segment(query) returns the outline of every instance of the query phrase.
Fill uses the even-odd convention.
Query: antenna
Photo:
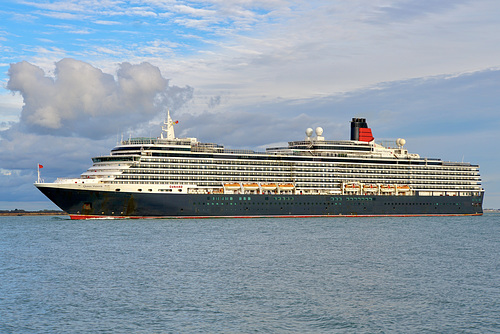
[[[169,110],[167,110],[167,119],[162,127],[162,131],[165,132],[166,132],[167,136],[166,139],[171,140],[175,140],[174,126],[173,125],[175,124],[172,120],[170,116]],[[164,138],[162,132],[161,136],[162,140]]]

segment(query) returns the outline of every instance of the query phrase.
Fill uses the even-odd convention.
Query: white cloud
[[[212,10],[202,9],[192,7],[185,5],[176,5],[172,7],[179,13],[186,14],[193,16],[200,17],[214,16],[216,15],[216,11]]]
[[[150,10],[145,9],[137,7],[138,8],[132,8],[124,10],[122,14],[129,16],[136,17],[136,16],[143,17],[157,17],[158,14],[157,13]]]
[[[92,22],[96,23],[94,24],[105,25],[109,25],[107,26],[116,25],[122,25],[122,23],[117,21],[101,20],[96,20]]]
[[[211,20],[197,19],[183,18],[177,18],[179,19],[175,19],[175,23],[188,28],[195,28],[201,30],[208,30],[209,25],[215,21]]]
[[[411,3],[389,1],[357,2],[297,4],[296,8],[277,18],[257,23],[251,34],[237,34],[234,30],[218,41],[204,41],[213,46],[204,48],[199,56],[190,56],[177,63],[185,66],[181,77],[199,90],[210,90],[214,96],[220,93],[210,89],[215,77],[218,85],[227,83],[226,87],[246,96],[258,96],[263,95],[286,98],[309,97],[353,90],[374,85],[381,82],[479,70],[497,66],[500,53],[500,36],[496,34],[485,34],[481,22],[483,15],[490,15],[498,5],[490,3],[491,9],[483,8],[484,3],[444,4],[426,10]],[[398,6],[399,10],[413,12],[411,19],[393,19],[380,9],[384,4]],[[208,29],[208,22],[191,18],[178,18],[178,23],[201,29]],[[500,22],[486,20],[488,27],[487,32],[500,30]],[[168,64],[176,63],[176,59],[168,59]],[[238,87],[245,84],[244,91]]]
[[[37,13],[38,15],[57,19],[68,20],[81,20],[85,19],[85,16],[78,14],[69,13],[61,12],[56,12],[52,11],[50,12],[39,12]]]
[[[171,86],[162,76],[159,69],[147,63],[136,65],[121,63],[114,79],[113,75],[107,74],[87,63],[67,58],[56,63],[54,77],[48,77],[41,68],[26,62],[12,64],[9,70],[10,79],[7,88],[22,95],[24,104],[21,115],[21,125],[35,132],[65,135],[75,135],[93,137],[102,137],[116,132],[117,128],[127,128],[147,121],[167,108],[178,109],[183,103],[191,98],[192,89],[188,87],[182,88]]]
[[[85,35],[90,34],[96,32],[90,29],[86,29],[86,28],[84,29],[75,29],[68,31],[68,33],[77,34]]]

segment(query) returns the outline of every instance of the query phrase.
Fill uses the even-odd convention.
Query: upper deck
[[[309,194],[358,193],[367,188],[370,193],[386,194],[393,190],[395,194],[407,196],[417,193],[424,196],[459,196],[482,191],[478,166],[467,163],[445,162],[439,159],[422,158],[417,154],[409,153],[404,147],[406,141],[402,139],[395,141],[396,147],[376,143],[371,133],[360,131],[357,138],[349,140],[326,140],[322,135],[322,129],[318,128],[313,138],[311,129],[307,129],[305,140],[291,141],[286,145],[267,148],[264,152],[226,148],[220,144],[199,142],[196,138],[176,138],[169,135],[156,138],[142,137],[123,140],[107,155],[93,157],[94,165],[81,175],[81,187],[91,187],[86,180],[97,180],[97,185],[120,191],[130,188],[134,191],[164,191],[165,185],[180,186],[181,192],[211,193],[233,191],[257,191],[262,192],[269,188],[289,187],[292,193]]]

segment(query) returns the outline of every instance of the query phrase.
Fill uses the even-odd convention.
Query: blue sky
[[[189,1],[167,0],[131,1],[25,1],[3,0],[0,11],[0,209],[49,209],[55,207],[34,188],[37,162],[43,164],[42,174],[46,181],[78,175],[91,166],[91,156],[108,153],[120,136],[157,136],[167,107],[179,122],[177,136],[190,136],[236,148],[261,149],[267,145],[304,138],[304,129],[322,125],[326,139],[349,139],[349,119],[360,116],[367,118],[376,139],[406,138],[409,151],[424,156],[479,164],[486,192],[485,208],[500,208],[500,158],[498,154],[500,87],[500,2],[491,0],[458,1],[400,0],[361,0],[345,1],[225,0]]]

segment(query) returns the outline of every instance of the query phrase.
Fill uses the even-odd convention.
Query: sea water
[[[357,218],[134,220],[100,220],[72,221],[64,217],[0,217],[0,333],[479,333],[500,333],[500,214],[486,214],[481,217]]]

